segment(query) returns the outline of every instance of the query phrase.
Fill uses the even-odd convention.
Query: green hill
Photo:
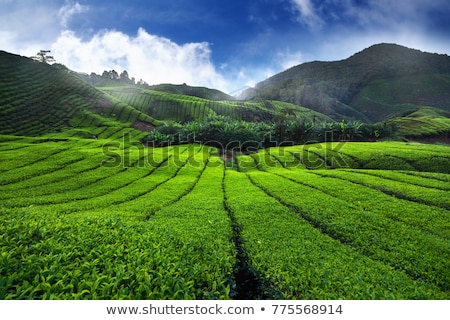
[[[450,57],[445,55],[426,53],[393,44],[379,44],[368,48],[344,60],[331,62],[316,62],[305,63],[291,68],[257,84],[255,88],[246,91],[241,98],[252,99],[271,99],[284,101],[304,106],[328,115],[337,120],[344,119],[355,119],[367,122],[375,122],[382,121],[390,117],[414,111],[416,106],[421,106],[425,105],[450,111]]]
[[[448,134],[450,131],[450,112],[435,108],[422,106],[416,108],[416,110],[408,114],[391,119],[389,122],[394,124],[398,129],[398,134],[413,138],[424,138],[436,136],[441,136],[441,138],[448,142]]]
[[[419,75],[406,76],[397,78],[389,79],[374,80],[360,90],[351,100],[350,104],[355,109],[364,114],[371,120],[378,121],[394,117],[416,110],[417,106],[427,105],[444,110],[450,111],[450,74],[417,74]]]
[[[53,66],[1,51],[0,56],[0,134],[36,136],[64,131],[68,135],[87,137],[109,137],[115,132],[125,128],[148,126],[152,127],[161,124],[157,120],[84,82],[75,74],[60,65]]]
[[[291,104],[277,101],[252,101],[218,100],[206,99],[190,95],[180,94],[151,90],[144,87],[130,85],[128,86],[99,87],[100,90],[141,111],[157,119],[174,121],[178,122],[203,121],[210,115],[217,115],[226,116],[238,120],[243,120],[251,122],[258,121],[272,121],[283,110],[287,108],[295,110],[297,116],[310,121],[313,117],[318,121],[331,121],[331,118],[312,110]]]
[[[205,99],[214,100],[234,100],[233,97],[221,91],[204,87],[189,86],[185,84],[180,85],[170,84],[159,84],[157,85],[153,85],[148,88],[152,90],[170,93],[186,95],[193,96]]]

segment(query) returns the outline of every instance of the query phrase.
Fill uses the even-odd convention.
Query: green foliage
[[[151,143],[153,147],[158,147],[170,145],[173,141],[173,135],[169,134],[165,134],[159,131],[156,131],[156,130],[151,132],[146,136],[144,141],[148,144]]]
[[[263,122],[258,123],[235,120],[231,118],[223,116],[209,116],[205,122],[191,122],[184,125],[174,123],[170,123],[149,134],[143,139],[148,143],[154,143],[158,144],[161,140],[169,142],[175,141],[177,143],[190,143],[197,142],[223,149],[255,150],[263,146],[266,136],[270,136],[271,126]]]
[[[223,150],[234,150],[242,152],[253,152],[260,148],[330,141],[355,141],[374,140],[388,137],[392,135],[393,129],[386,126],[368,125],[358,121],[322,122],[311,122],[303,118],[289,117],[282,116],[276,123],[254,122],[248,122],[241,120],[236,120],[225,116],[209,115],[205,121],[200,122],[194,121],[184,124],[169,122],[149,134],[142,140],[146,143],[150,143],[156,146],[167,145],[171,143],[201,143],[216,147]]]
[[[448,299],[450,295],[449,262],[449,203],[447,199],[450,177],[443,162],[439,172],[357,169],[384,157],[394,157],[413,167],[420,163],[423,170],[439,168],[426,166],[425,160],[437,155],[448,162],[450,149],[446,146],[392,142],[374,143],[334,143],[272,148],[249,155],[232,154],[233,167],[221,159],[217,149],[196,144],[158,148],[148,148],[129,140],[60,139],[43,137],[0,136],[0,222],[2,229],[0,240],[0,299],[232,299],[252,288],[252,298],[285,299]],[[344,160],[350,168],[339,169]],[[333,163],[335,170],[325,169]]]
[[[302,213],[268,195],[265,188],[271,188],[277,183],[284,184],[283,179],[254,172],[249,173],[250,180],[243,174],[227,170],[225,182],[227,201],[236,218],[241,223],[244,247],[248,254],[255,272],[260,280],[262,292],[272,297],[286,299],[403,299],[426,298],[435,290],[426,285],[417,287],[418,284],[399,270],[394,270],[377,259],[371,259],[318,228],[308,220],[304,219]],[[327,205],[326,199],[320,199],[321,205],[319,210],[323,210]],[[312,199],[308,192],[308,196],[295,197],[300,203],[305,198]],[[285,193],[285,187],[275,187],[281,193]],[[289,182],[286,183],[287,191],[290,196]],[[264,184],[264,188],[259,187],[260,182]],[[302,169],[294,173],[304,173]],[[374,277],[379,281],[373,282]]]

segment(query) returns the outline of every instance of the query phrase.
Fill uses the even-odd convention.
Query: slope
[[[431,107],[422,106],[417,108],[414,112],[398,117],[393,118],[389,122],[394,124],[398,129],[398,134],[401,135],[412,138],[423,138],[440,136],[440,138],[448,143],[448,134],[450,131],[450,112]]]
[[[257,84],[254,89],[247,90],[241,98],[250,99],[271,99],[284,101],[304,106],[328,115],[337,120],[344,119],[357,119],[368,122],[382,121],[391,115],[413,110],[415,105],[426,105],[450,111],[450,56],[427,53],[393,44],[379,44],[370,47],[344,60],[331,62],[312,62],[299,65],[278,74]]]
[[[312,110],[295,105],[278,101],[248,101],[226,100],[218,100],[206,99],[191,95],[173,93],[151,90],[141,86],[131,85],[125,86],[120,85],[111,87],[99,87],[100,90],[132,106],[138,110],[151,116],[157,119],[181,122],[185,123],[191,121],[204,121],[209,115],[223,115],[238,120],[243,120],[251,122],[258,121],[271,121],[284,110],[289,109],[295,112],[297,116],[309,121],[313,118],[320,122],[331,121],[329,117]]]
[[[152,90],[170,93],[186,95],[193,96],[205,99],[212,100],[234,100],[233,97],[219,90],[203,87],[194,86],[190,86],[185,84],[180,85],[170,84],[160,84],[156,85],[153,85],[148,88]]]
[[[372,81],[358,92],[349,103],[353,108],[364,114],[372,120],[379,121],[389,118],[400,116],[405,113],[411,112],[417,110],[416,106],[421,106],[425,105],[443,109],[450,112],[450,74],[445,74],[427,73],[398,77],[381,79]]]
[[[61,65],[50,65],[34,61],[27,58],[0,51],[0,134],[21,135],[35,136],[65,131],[69,135],[94,136],[98,137],[109,127],[123,128],[143,123],[152,126],[159,124],[159,122],[145,114],[110,96],[83,81],[69,70]]]

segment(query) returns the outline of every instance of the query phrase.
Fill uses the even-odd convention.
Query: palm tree
[[[361,130],[362,125],[363,127],[363,123],[359,121],[346,122],[343,120],[339,122],[340,136],[340,140],[352,140],[356,137],[361,135],[362,131]]]
[[[290,118],[295,118],[297,110],[295,108],[289,107],[283,107],[279,112],[274,118],[274,122],[279,123],[285,122],[286,121]]]

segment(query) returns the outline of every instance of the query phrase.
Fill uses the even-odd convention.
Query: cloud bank
[[[216,70],[211,60],[211,52],[209,44],[205,42],[195,43],[188,43],[180,45],[166,38],[152,35],[141,27],[135,36],[130,36],[119,31],[105,30],[96,34],[88,40],[83,40],[72,31],[63,31],[51,48],[54,56],[62,63],[74,70],[90,73],[95,72],[100,74],[105,70],[115,69],[118,73],[126,69],[129,74],[138,80],[142,79],[150,84],[165,83],[186,83],[190,85],[207,86],[227,90],[227,85],[225,80]]]
[[[50,49],[57,62],[65,65],[74,71],[90,73],[94,72],[100,74],[105,70],[115,70],[119,73],[126,69],[130,76],[143,80],[150,84],[167,83],[186,83],[190,85],[211,87],[226,91],[230,89],[223,76],[217,71],[212,61],[212,52],[208,42],[197,42],[178,44],[166,38],[150,34],[143,28],[137,29],[137,34],[130,36],[120,31],[104,29],[86,38],[86,34],[71,30],[69,26],[77,17],[88,12],[90,8],[77,2],[67,1],[60,7],[51,1],[45,6],[21,0],[6,3],[5,0],[0,0],[9,7],[9,14],[0,14],[0,49],[26,56],[35,55],[40,49]]]

